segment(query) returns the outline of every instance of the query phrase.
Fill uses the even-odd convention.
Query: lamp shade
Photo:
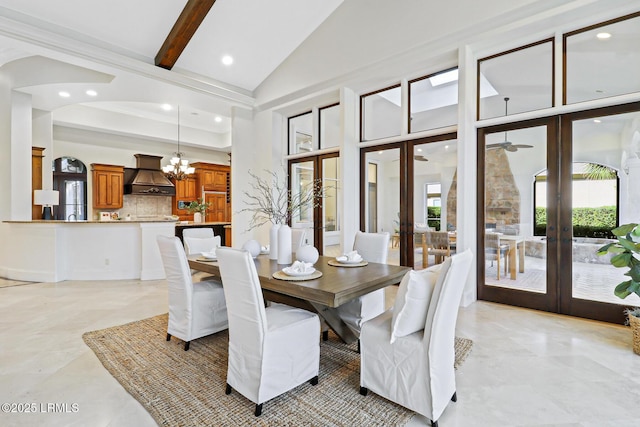
[[[55,190],[34,190],[34,205],[51,206],[57,206],[59,203],[59,192]]]

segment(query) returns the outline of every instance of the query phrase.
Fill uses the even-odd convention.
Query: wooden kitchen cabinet
[[[32,219],[35,220],[42,219],[42,213],[43,207],[39,205],[36,205],[33,203],[34,199],[34,191],[42,189],[43,163],[43,155],[44,148],[36,147],[32,147]]]
[[[195,174],[199,182],[200,186],[204,191],[227,192],[227,186],[228,176],[230,172],[230,167],[226,165],[211,164],[198,162],[191,165],[195,168]]]
[[[124,167],[115,165],[91,164],[93,181],[93,209],[120,209],[123,205],[124,177]]]
[[[178,216],[180,220],[193,220],[193,213],[189,212],[186,207],[189,203],[201,197],[200,191],[198,191],[198,183],[196,177],[190,176],[184,179],[176,181],[172,180],[175,186],[176,194],[172,198],[172,214]]]

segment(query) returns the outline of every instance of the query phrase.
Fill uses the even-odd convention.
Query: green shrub
[[[612,229],[616,228],[617,224],[617,210],[615,206],[604,206],[606,207],[588,208],[574,208],[572,212],[573,237],[581,237],[613,238]],[[546,208],[537,207],[535,211],[535,218],[534,235],[546,235]]]

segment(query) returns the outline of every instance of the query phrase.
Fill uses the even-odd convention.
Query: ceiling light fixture
[[[168,111],[172,110],[172,106],[169,104],[165,104],[167,103],[163,104],[162,103],[161,107],[164,111]]]
[[[57,94],[61,97],[66,98],[70,97],[70,93],[65,91],[61,91]]]
[[[97,96],[97,92],[94,90],[87,90],[85,93],[89,96],[93,97]]]
[[[601,32],[596,35],[597,38],[601,40],[605,40],[611,38],[611,34],[607,32]]]
[[[222,120],[223,119],[219,116],[216,116],[214,119],[216,123],[220,123]]]
[[[182,158],[183,153],[180,150],[180,109],[178,105],[177,109],[178,113],[177,142],[177,151],[171,159],[169,164],[165,165],[162,169],[168,178],[178,181],[185,179],[189,175],[195,173],[195,168],[189,166],[189,161]]]
[[[228,66],[232,64],[233,64],[234,60],[232,56],[228,55],[226,55],[222,57],[222,60],[221,60],[224,65]]]

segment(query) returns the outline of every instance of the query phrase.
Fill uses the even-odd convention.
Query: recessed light
[[[422,152],[422,149],[421,148],[417,148],[417,152]]]
[[[70,93],[65,91],[61,91],[58,93],[60,97],[66,98],[70,97]]]
[[[168,111],[172,110],[172,106],[169,104],[162,104],[161,108],[166,111]]]
[[[96,95],[97,97],[97,92],[94,90],[87,90],[85,93],[89,96],[95,97]]]
[[[594,119],[593,122],[596,123],[601,123],[601,120],[599,119]]]
[[[220,123],[222,120],[222,118],[218,116],[217,116],[214,118],[215,122]]]
[[[598,33],[596,36],[598,39],[603,40],[611,38],[611,34],[607,32],[600,32],[602,33]]]
[[[383,154],[383,151],[379,151],[378,154],[381,155]]]
[[[234,61],[233,57],[229,55],[226,55],[222,57],[222,62],[223,64],[228,66],[232,64]]]

